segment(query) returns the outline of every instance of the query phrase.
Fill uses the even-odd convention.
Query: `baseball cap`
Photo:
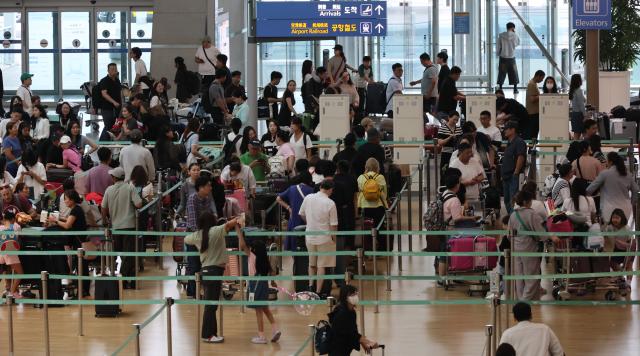
[[[60,143],[63,144],[71,143],[71,140],[69,136],[65,135],[60,138]]]
[[[253,140],[249,142],[249,145],[256,146],[256,147],[260,147],[261,145],[260,141],[256,140]]]
[[[517,130],[518,128],[518,124],[517,122],[512,120],[507,122],[504,127],[505,130],[508,129],[512,128]]]
[[[26,73],[22,73],[20,77],[20,80],[23,81],[30,78],[34,76],[33,74],[28,73],[24,72]]]
[[[336,50],[336,49],[339,50],[343,51],[343,46],[339,44],[336,44],[333,49]]]
[[[120,179],[124,179],[125,173],[123,168],[121,167],[117,167],[108,171],[109,174],[114,177]]]

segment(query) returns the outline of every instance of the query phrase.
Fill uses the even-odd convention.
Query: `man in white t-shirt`
[[[256,191],[256,181],[252,169],[247,165],[242,164],[238,157],[233,157],[230,164],[224,167],[221,173],[220,178],[225,185],[228,184],[233,183],[235,189],[244,189],[246,197],[255,197]]]
[[[139,47],[132,47],[129,53],[129,57],[134,61],[135,65],[134,64],[135,70],[135,76],[134,83],[137,84],[139,83],[141,88],[144,94],[145,93],[147,97],[149,93],[149,86],[145,82],[141,82],[140,79],[148,75],[146,64],[141,58],[142,52]]]
[[[559,340],[553,331],[545,324],[531,322],[532,317],[532,313],[530,305],[523,302],[519,302],[513,306],[513,315],[518,324],[504,331],[501,338],[500,343],[507,343],[513,346],[518,356],[564,356],[564,351]]]
[[[32,93],[30,87],[32,84],[32,80],[33,74],[27,73],[22,73],[20,79],[22,84],[18,87],[16,91],[16,95],[22,99],[24,111],[30,116],[32,115]]]
[[[306,222],[306,231],[336,231],[338,226],[337,210],[334,201],[329,198],[333,192],[334,184],[332,180],[324,180],[320,185],[320,190],[318,193],[307,195],[302,202],[299,212],[300,217]],[[308,252],[336,252],[335,235],[310,235],[305,238],[306,245]],[[331,268],[336,266],[336,255],[309,256],[309,275],[312,276],[316,275],[320,276],[325,275],[326,268]],[[321,295],[323,280],[318,280],[316,287],[316,293]]]
[[[386,97],[387,105],[385,111],[391,119],[393,116],[393,104],[392,97],[395,95],[401,95],[403,90],[403,85],[402,81],[403,69],[402,64],[396,63],[392,65],[393,75],[389,80],[386,91]]]
[[[313,143],[311,137],[307,133],[303,131],[303,125],[301,119],[297,117],[293,117],[291,120],[291,125],[292,133],[289,142],[295,153],[295,160],[304,159],[309,159],[307,152],[313,147]]]
[[[221,53],[217,48],[212,45],[212,41],[209,36],[205,36],[201,41],[202,45],[197,50],[195,56],[195,61],[198,65],[198,72],[202,77],[203,88],[209,88],[210,84],[213,82],[215,75],[217,63],[216,56]]]
[[[480,162],[479,162],[473,158],[473,152],[471,146],[467,143],[461,143],[458,148],[458,159],[453,161],[450,165],[450,168],[456,168],[460,170],[462,174],[460,181],[466,188],[466,192],[465,197],[469,200],[479,200],[480,192],[480,184],[485,178],[484,170]]]
[[[491,113],[488,111],[482,111],[480,114],[481,127],[478,128],[477,131],[486,135],[487,135],[492,143],[501,142],[502,140],[502,135],[499,129],[491,124]]]

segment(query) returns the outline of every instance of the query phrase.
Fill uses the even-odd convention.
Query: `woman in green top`
[[[239,226],[236,219],[231,220],[222,225],[216,226],[216,217],[210,212],[204,212],[198,219],[198,230],[185,238],[185,244],[196,246],[200,252],[200,259],[202,266],[201,272],[203,277],[208,276],[223,276],[227,260],[226,251],[225,237],[230,230],[234,229],[239,230]],[[223,337],[217,335],[217,321],[216,317],[217,305],[206,305],[204,309],[201,336],[203,342],[212,343],[220,343],[224,341]],[[205,300],[219,300],[222,284],[222,280],[212,280],[210,281],[203,281],[204,297]],[[202,238],[206,234],[207,238]]]

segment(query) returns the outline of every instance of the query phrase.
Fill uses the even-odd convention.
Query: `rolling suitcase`
[[[309,260],[308,256],[294,256],[293,275],[296,276],[301,276],[308,275],[309,265]],[[307,291],[309,284],[309,280],[295,280],[295,291],[298,292]],[[306,244],[304,242],[304,238],[300,237],[295,237],[298,239],[302,239],[302,241],[298,241],[297,245],[296,252],[307,252]]]
[[[376,82],[378,83],[369,84],[367,88],[366,108],[367,114],[384,114],[386,109],[386,85],[381,82]]]
[[[594,118],[597,122],[598,126],[598,132],[602,139],[605,140],[610,140],[610,121],[609,117],[607,113],[599,113],[594,116]]]
[[[497,250],[496,238],[480,236],[475,238],[474,245],[474,252],[496,252]],[[497,256],[473,256],[473,268],[476,270],[490,270],[496,267],[497,261]]]
[[[629,138],[633,138],[633,143],[637,143],[638,140],[637,135],[637,122],[625,121],[625,119],[612,118],[610,121],[610,140],[628,140]]]
[[[120,300],[120,285],[118,280],[109,280],[98,278],[95,281],[95,291],[94,300]],[[95,317],[117,317],[121,312],[120,305],[95,305]],[[109,269],[110,276],[115,276],[115,263],[113,255],[106,257],[106,262],[100,263]],[[113,243],[111,233],[105,233],[107,239],[103,245],[107,251],[113,251]],[[102,269],[102,276],[106,276],[106,270]],[[105,256],[100,257],[105,259]]]
[[[172,248],[174,252],[185,252],[184,242],[185,236],[177,236],[177,235],[173,237]],[[186,232],[187,228],[186,221],[181,220],[176,222],[176,226],[174,229],[175,232]],[[182,256],[173,256],[174,261],[177,263],[181,263],[186,259]]]
[[[475,238],[468,236],[462,237],[454,237],[448,241],[448,248],[449,252],[473,252],[474,250]],[[470,271],[473,270],[474,264],[474,256],[450,256],[448,270],[452,272]]]

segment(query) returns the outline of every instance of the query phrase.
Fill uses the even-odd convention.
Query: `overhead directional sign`
[[[573,12],[572,25],[573,29],[592,30],[610,30],[612,26],[611,13],[611,0],[574,0],[573,5]]]
[[[257,2],[256,37],[282,37],[297,38],[347,36],[386,36],[387,28],[387,1],[373,1],[369,2],[355,1],[323,2],[299,2],[280,1],[276,2]]]

